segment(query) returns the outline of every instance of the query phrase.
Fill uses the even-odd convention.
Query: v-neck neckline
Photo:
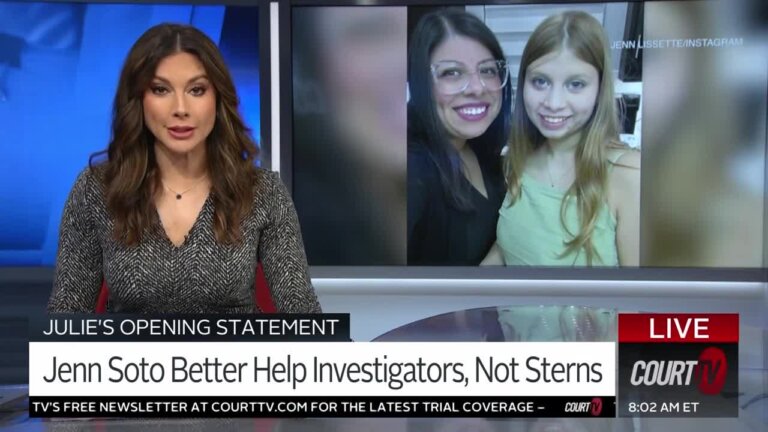
[[[159,230],[161,236],[168,245],[174,250],[178,250],[183,248],[188,244],[190,239],[195,232],[197,228],[202,222],[204,215],[208,210],[209,205],[211,205],[212,197],[212,193],[209,192],[193,223],[185,235],[181,243],[177,244],[172,241],[166,230],[159,212],[156,205],[154,206]]]
[[[489,201],[491,196],[489,181],[488,182],[487,176],[480,167],[480,174],[482,178],[483,184],[486,190],[486,195],[483,195],[479,189],[475,187],[475,186],[462,172],[462,179],[468,184],[470,188],[473,192],[475,194],[481,198],[485,201]]]

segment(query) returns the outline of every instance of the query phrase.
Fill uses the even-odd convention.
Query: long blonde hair
[[[523,52],[518,79],[508,152],[505,161],[505,172],[512,205],[521,195],[521,178],[528,157],[545,143],[545,138],[531,121],[526,113],[523,96],[527,69],[531,63],[544,56],[565,49],[571,50],[575,56],[597,69],[600,83],[594,111],[591,118],[583,127],[583,132],[575,154],[575,180],[564,196],[560,211],[561,223],[572,239],[564,241],[565,250],[560,257],[584,250],[588,265],[592,265],[593,258],[601,258],[594,248],[591,239],[600,210],[606,199],[608,170],[606,159],[608,146],[624,147],[619,140],[619,122],[615,105],[608,44],[601,24],[589,14],[581,11],[569,11],[548,17],[534,30]],[[580,226],[579,233],[571,233],[564,222],[568,201],[576,197]]]

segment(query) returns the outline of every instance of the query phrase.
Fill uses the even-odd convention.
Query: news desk
[[[763,326],[742,325],[740,329],[738,418],[669,419],[653,418],[579,419],[525,419],[449,418],[299,419],[59,419],[51,420],[29,419],[25,387],[16,387],[16,400],[1,406],[0,429],[11,431],[190,431],[262,431],[289,432],[298,431],[431,432],[517,432],[610,432],[619,431],[642,432],[710,432],[768,431],[768,372],[765,367],[764,341],[767,335]],[[616,310],[575,306],[500,306],[469,309],[440,314],[410,323],[380,335],[375,340],[380,342],[395,341],[486,341],[490,343],[504,341],[610,340],[615,337]]]

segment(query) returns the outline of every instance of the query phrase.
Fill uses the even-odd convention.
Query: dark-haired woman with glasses
[[[495,36],[480,19],[460,9],[442,9],[424,16],[416,26],[409,45],[408,162],[408,264],[413,265],[478,265],[494,242],[498,212],[505,193],[500,154],[509,134],[511,90],[508,84],[508,70],[502,50]]]

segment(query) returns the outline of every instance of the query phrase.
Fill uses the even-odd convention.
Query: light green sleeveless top
[[[509,206],[511,198],[508,191],[500,209],[497,227],[497,242],[502,251],[506,265],[565,266],[587,266],[586,254],[583,250],[561,257],[565,249],[564,243],[572,238],[561,224],[560,209],[565,192],[541,183],[525,174],[521,177],[521,195],[513,206]],[[592,266],[618,266],[618,255],[616,247],[616,221],[606,202],[600,209],[592,237],[592,243],[599,256],[593,257]],[[578,233],[580,226],[576,199],[570,196],[564,221],[571,233]]]

